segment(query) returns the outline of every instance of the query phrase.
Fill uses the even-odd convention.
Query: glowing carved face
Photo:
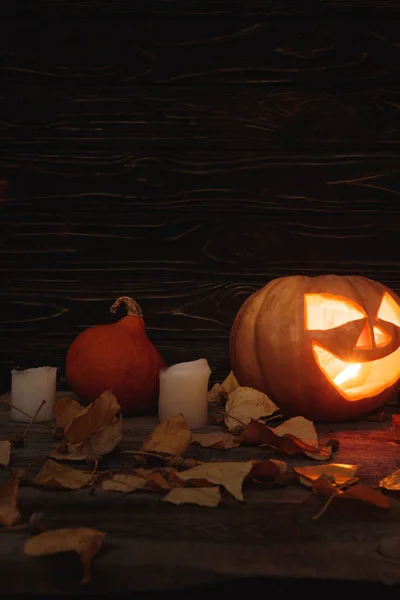
[[[361,328],[354,345],[354,354],[359,358],[351,361],[346,361],[330,351],[317,340],[312,339],[312,347],[315,359],[321,370],[343,397],[350,401],[375,396],[396,383],[400,376],[400,348],[397,343],[400,324],[400,307],[390,294],[385,293],[372,323],[365,310],[354,302],[345,298],[327,294],[312,294],[305,295],[305,326],[307,330],[315,332],[315,337],[319,337],[316,333],[334,329],[338,332],[344,325],[355,322],[359,325],[357,331]],[[379,353],[379,358],[369,360],[371,352]]]

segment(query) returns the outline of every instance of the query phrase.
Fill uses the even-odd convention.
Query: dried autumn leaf
[[[89,438],[77,444],[62,444],[49,454],[49,456],[58,460],[69,460],[73,461],[92,460],[109,453],[119,444],[123,436],[123,429],[122,416],[120,415],[108,425],[97,431]]]
[[[74,490],[79,489],[87,485],[91,478],[91,473],[84,472],[59,463],[53,460],[48,459],[39,472],[33,480],[37,484],[45,487],[56,488],[61,488]]]
[[[318,437],[313,422],[302,417],[299,416],[290,418],[282,423],[282,424],[274,428],[274,433],[281,437],[290,435],[306,444],[306,445],[316,449],[318,448]]]
[[[83,569],[83,575],[81,580],[81,584],[85,584],[89,582],[91,577],[91,566],[93,557],[97,554],[103,544],[106,534],[100,531],[89,528],[66,528],[46,531],[29,539],[25,544],[24,549],[24,554],[28,556],[38,557],[55,554],[62,552],[73,551],[77,552],[80,557]]]
[[[275,464],[281,461],[268,461],[251,460],[244,462],[224,462],[204,463],[191,469],[181,472],[177,472],[177,476],[185,481],[189,481],[193,483],[199,482],[199,485],[206,481],[213,484],[221,485],[238,500],[243,501],[242,484],[243,486],[244,479],[259,476],[262,471],[263,476],[267,476],[267,469],[269,469],[273,478],[277,478],[281,476],[281,465]],[[262,467],[260,463],[266,463]]]
[[[238,387],[228,394],[228,400],[225,406],[225,410],[224,421],[229,431],[233,431],[237,429],[238,425],[246,425],[252,420],[256,420],[262,417],[269,416],[278,410],[278,407],[264,394],[250,387]]]
[[[67,427],[72,420],[82,413],[85,412],[85,408],[78,402],[70,396],[63,396],[56,401],[53,407],[53,411],[56,422],[56,426],[63,429]]]
[[[12,475],[0,488],[0,523],[6,527],[10,527],[20,520],[21,516],[18,505],[18,496],[20,476],[16,475]]]
[[[0,443],[0,465],[6,466],[8,465],[10,461],[12,444],[9,440],[1,440]]]
[[[134,491],[145,487],[147,482],[144,478],[137,475],[131,474],[115,474],[112,478],[102,481],[100,485],[101,489],[107,491],[116,491],[125,493],[129,493]]]
[[[400,428],[400,414],[393,413],[392,416],[392,425],[395,430],[399,430]]]
[[[362,501],[379,507],[387,509],[391,507],[390,499],[381,492],[380,490],[374,489],[362,483],[357,483],[349,487],[345,490],[341,490],[331,482],[331,480],[324,476],[322,476],[314,481],[312,486],[314,491],[326,496],[338,496],[336,497]]]
[[[280,450],[289,455],[304,453],[313,458],[320,460],[326,460],[331,457],[332,447],[327,445],[322,447],[315,446],[315,442],[312,437],[305,441],[287,432],[282,427],[273,429],[267,425],[254,420],[252,420],[240,433],[237,437],[238,441],[242,444],[269,446]],[[307,426],[307,435],[310,435],[311,429]],[[278,434],[275,432],[278,429]]]
[[[341,485],[354,478],[355,475],[358,469],[358,466],[349,464],[331,463],[330,464],[314,466],[307,466],[293,467],[293,471],[300,476],[300,481],[306,485],[312,486],[312,482],[318,480],[322,475],[332,480],[336,485]]]
[[[219,504],[221,499],[220,490],[218,486],[211,487],[207,487],[203,488],[199,487],[195,488],[176,488],[171,490],[161,501],[172,503],[178,505],[187,503],[200,505],[198,506],[214,507]]]
[[[75,444],[83,441],[89,438],[98,431],[110,424],[121,410],[116,398],[110,389],[106,391],[81,412],[75,416],[65,429],[64,434],[65,440],[70,444]]]
[[[222,384],[216,383],[215,383],[208,392],[207,395],[207,399],[209,403],[219,403],[221,399],[221,397],[225,399],[226,401],[226,398],[224,390],[221,385]]]
[[[379,487],[394,491],[396,490],[400,490],[400,469],[397,469],[379,481]]]
[[[228,449],[240,446],[240,444],[237,440],[232,434],[223,432],[210,432],[212,433],[196,434],[192,434],[192,443],[197,443],[204,447],[209,448]]]
[[[191,442],[192,434],[186,423],[184,416],[180,414],[170,418],[166,421],[158,425],[151,433],[148,439],[142,445],[141,450],[147,452],[163,453],[175,456],[180,456],[185,453]]]
[[[229,394],[239,387],[239,383],[234,375],[232,369],[221,385],[226,394]]]

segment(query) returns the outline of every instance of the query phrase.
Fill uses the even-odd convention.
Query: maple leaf
[[[73,461],[94,460],[100,456],[110,453],[119,443],[122,439],[123,435],[123,430],[122,415],[119,415],[109,424],[95,432],[91,437],[81,442],[74,444],[68,444],[62,443],[48,455],[59,460],[69,460]]]
[[[10,527],[20,520],[21,516],[18,505],[18,496],[20,476],[17,472],[11,476],[4,484],[0,486],[0,523],[6,527]]]
[[[240,444],[237,440],[232,434],[223,432],[212,432],[210,433],[196,434],[192,434],[192,443],[197,443],[204,447],[209,448],[228,449],[240,446]]]
[[[78,402],[70,396],[63,396],[56,401],[53,407],[53,412],[56,422],[56,426],[65,429],[69,425],[72,420],[82,413],[85,412],[85,408]]]
[[[120,413],[121,409],[114,394],[110,390],[106,390],[99,397],[80,412],[76,414],[74,418],[68,424],[64,431],[65,440],[70,444],[75,444],[83,441],[89,438],[98,431],[102,429],[114,421],[116,415]]]
[[[291,422],[283,428],[284,422],[280,427],[272,428],[263,423],[253,420],[243,429],[237,437],[238,441],[242,444],[269,446],[280,450],[289,455],[304,453],[313,458],[320,460],[326,460],[330,458],[333,449],[330,445],[319,447],[315,431],[315,437],[312,430],[315,429],[312,422],[304,423],[302,417],[295,417],[288,420]],[[303,439],[289,432],[293,430],[303,436]]]
[[[379,487],[381,487],[390,490],[400,490],[400,469],[397,469],[383,478],[379,481]]]
[[[252,420],[256,420],[262,417],[269,416],[278,410],[278,407],[264,394],[250,387],[241,387],[239,386],[229,393],[227,402],[225,406],[225,410],[224,421],[229,431],[233,431],[237,429],[238,425],[246,425]]]
[[[142,445],[141,450],[145,452],[165,453],[174,456],[180,456],[185,453],[191,442],[192,434],[182,414],[180,414],[170,418],[156,427]]]
[[[9,440],[1,440],[0,443],[0,465],[6,466],[8,465],[10,461],[12,444]]]
[[[173,489],[161,500],[164,502],[169,502],[178,505],[187,503],[199,505],[199,506],[214,507],[218,505],[221,499],[220,490],[218,486],[212,486],[214,487],[178,488]]]
[[[266,477],[269,469],[273,478],[279,478],[282,473],[282,468],[281,461],[266,460],[266,461],[254,460],[243,462],[221,462],[205,463],[182,472],[177,472],[177,476],[185,481],[190,481],[195,484],[197,481],[201,487],[205,481],[214,484],[221,485],[238,500],[243,501],[242,485],[245,479],[262,475]],[[260,463],[265,463],[262,467]]]
[[[112,478],[102,481],[100,485],[101,489],[107,491],[116,491],[125,493],[129,493],[134,491],[145,487],[147,482],[145,478],[139,476],[134,474],[126,474],[118,473],[114,474]]]
[[[316,492],[326,496],[333,497],[343,498],[362,501],[379,507],[387,509],[391,507],[390,499],[381,492],[380,490],[374,489],[367,485],[362,483],[356,483],[344,490],[339,488],[333,484],[331,480],[324,476],[322,476],[313,482],[312,488]]]
[[[299,475],[299,480],[306,485],[312,487],[312,482],[318,480],[322,475],[333,481],[336,485],[341,485],[354,478],[359,466],[354,465],[335,463],[325,464],[326,465],[293,467],[293,471]]]
[[[37,484],[45,487],[56,488],[62,488],[74,490],[79,489],[87,485],[92,477],[91,473],[84,472],[59,463],[49,458],[33,480]]]
[[[89,528],[65,528],[63,529],[56,529],[43,532],[29,539],[24,546],[24,554],[28,556],[37,557],[70,551],[75,551],[79,555],[83,569],[83,575],[81,580],[81,584],[85,584],[89,582],[91,578],[91,566],[93,557],[97,554],[103,544],[106,534],[100,531]]]

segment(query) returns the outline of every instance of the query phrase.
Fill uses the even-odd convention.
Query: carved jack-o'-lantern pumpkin
[[[381,283],[357,276],[324,275],[311,278],[304,276],[292,276],[275,279],[249,297],[241,307],[233,323],[230,338],[230,364],[239,384],[255,388],[267,394],[287,416],[300,415],[313,420],[337,421],[357,418],[383,404],[396,390],[400,380],[400,300],[396,293]]]

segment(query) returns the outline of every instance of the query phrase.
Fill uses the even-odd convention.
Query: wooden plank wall
[[[117,295],[132,295],[142,306],[150,336],[170,363],[206,356],[212,365],[214,381],[226,375],[228,367],[227,341],[232,320],[245,297],[275,277],[288,274],[356,273],[377,279],[400,292],[400,155],[400,3],[395,0],[241,0],[3,0],[0,9],[0,179],[7,181],[8,191],[0,201],[0,386],[8,388],[10,368],[57,364],[63,388],[65,352],[75,335],[90,325],[114,321],[108,309]]]

